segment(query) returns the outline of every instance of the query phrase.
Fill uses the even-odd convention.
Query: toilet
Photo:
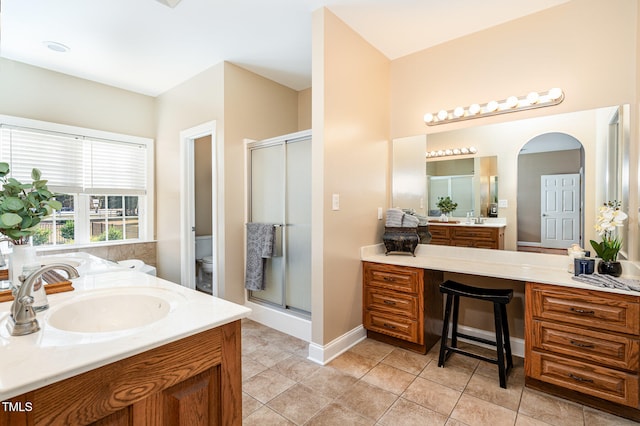
[[[199,262],[199,272],[197,278],[197,282],[196,287],[200,290],[208,293],[212,293],[213,276],[214,266],[213,260],[212,256],[204,256]]]
[[[197,266],[196,287],[197,289],[211,294],[212,292],[214,268],[214,261],[212,255],[212,236],[209,235],[205,236],[197,236],[195,240],[196,246],[196,258]]]

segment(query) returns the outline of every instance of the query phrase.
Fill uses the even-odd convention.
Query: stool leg
[[[440,350],[439,355],[438,366],[443,368],[444,364],[447,350],[447,342],[449,325],[449,321],[451,313],[452,297],[450,294],[447,294],[446,301],[444,316]]]
[[[452,328],[452,336],[451,347],[457,348],[458,332],[458,326],[459,308],[460,298],[458,295],[454,295],[453,309]]]
[[[503,338],[502,314],[501,313],[500,304],[494,302],[494,309],[495,329],[496,335],[497,357],[497,361],[499,372],[500,387],[507,389],[506,388],[506,377],[505,360]]]
[[[513,367],[512,352],[511,353],[510,338],[508,322],[507,318],[506,305],[500,305],[501,309],[501,314],[503,331],[505,351],[506,352],[507,372]]]

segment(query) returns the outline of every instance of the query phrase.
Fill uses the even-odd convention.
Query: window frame
[[[100,139],[123,143],[144,145],[146,149],[146,194],[139,196],[139,206],[138,217],[145,222],[139,229],[139,237],[134,239],[98,242],[91,242],[88,235],[81,231],[81,235],[76,234],[75,242],[71,244],[61,244],[42,246],[38,246],[38,250],[58,250],[62,248],[72,248],[116,244],[143,242],[152,241],[154,236],[155,214],[153,207],[155,203],[155,174],[154,153],[155,143],[154,139],[75,126],[6,115],[0,115],[0,125],[22,127],[45,131],[62,133],[94,139]],[[50,187],[57,193],[67,193],[74,196],[74,220],[78,222],[86,221],[86,228],[89,229],[89,195],[66,191],[62,188]],[[129,195],[126,190],[117,190],[115,191],[94,191],[91,195]],[[85,227],[76,227],[76,231]]]

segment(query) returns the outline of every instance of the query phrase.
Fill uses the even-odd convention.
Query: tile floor
[[[321,366],[307,360],[307,343],[249,320],[242,320],[243,425],[337,425],[341,426],[362,425],[400,425],[493,426],[509,425],[526,426],[551,425],[621,426],[637,423],[539,392],[524,387],[523,361],[519,358],[514,359],[515,366],[508,379],[506,390],[499,387],[496,366],[457,354],[452,355],[445,368],[437,368],[437,347],[424,356],[369,339],[364,340],[325,366]]]

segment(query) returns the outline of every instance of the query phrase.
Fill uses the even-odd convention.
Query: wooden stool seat
[[[443,367],[450,354],[454,352],[498,365],[500,386],[506,389],[506,378],[513,365],[506,311],[506,306],[511,300],[513,296],[513,289],[491,289],[475,287],[449,280],[440,285],[440,292],[447,295],[445,309],[438,366]],[[482,300],[493,303],[496,340],[492,341],[458,332],[459,298],[464,297]],[[458,337],[490,345],[496,346],[497,358],[490,358],[457,348]],[[453,309],[451,345],[447,345],[449,327],[452,305]]]

